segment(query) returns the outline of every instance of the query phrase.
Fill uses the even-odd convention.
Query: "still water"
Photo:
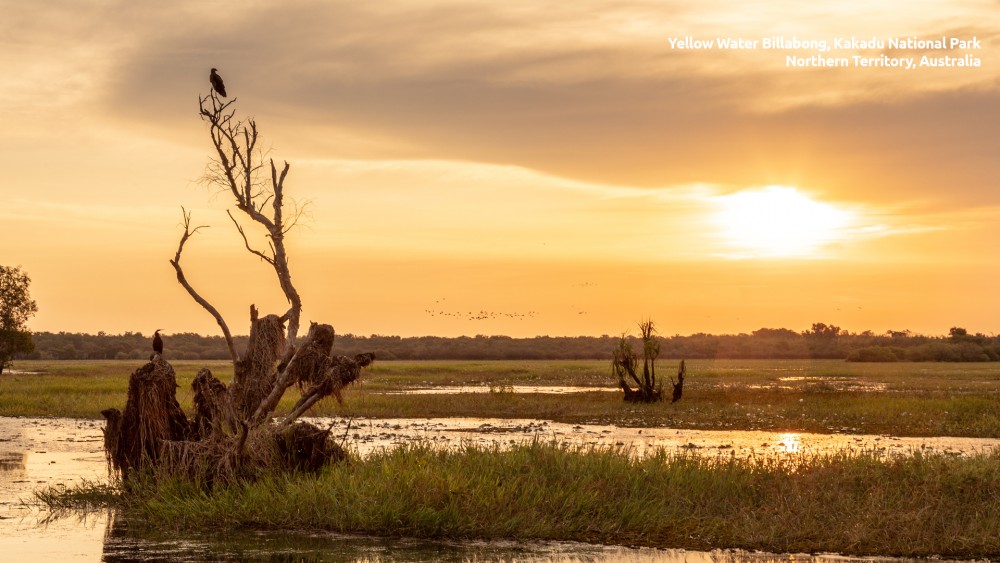
[[[644,549],[559,542],[448,542],[342,536],[328,533],[248,532],[226,535],[195,534],[165,535],[147,531],[154,527],[126,521],[107,510],[52,516],[33,503],[33,491],[48,486],[70,485],[82,480],[103,481],[107,478],[101,431],[104,421],[43,418],[0,418],[0,560],[7,561],[387,561],[563,561],[616,562],[674,561],[678,562],[847,561],[872,560],[830,556],[779,555],[726,551],[702,552]],[[702,455],[797,455],[863,448],[893,453],[919,449],[961,454],[1000,448],[1000,440],[949,438],[895,438],[875,436],[794,434],[622,428],[612,426],[572,425],[533,420],[451,419],[387,419],[373,420],[313,419],[319,425],[334,427],[334,432],[363,455],[376,449],[417,440],[429,441],[444,447],[463,443],[508,444],[536,438],[571,444],[600,444],[628,446],[639,456],[651,448],[664,448]]]

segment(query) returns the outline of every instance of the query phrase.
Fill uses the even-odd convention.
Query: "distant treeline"
[[[850,333],[834,326],[816,322],[809,331],[762,328],[749,334],[717,335],[701,333],[685,336],[660,337],[662,359],[797,359],[824,358],[857,361],[1000,361],[1000,337],[969,333],[960,327],[951,328],[949,336],[927,336],[900,331]],[[512,338],[507,336],[439,337],[362,336],[347,334],[336,337],[334,352],[345,356],[374,350],[377,358],[388,360],[446,359],[465,360],[512,359],[609,359],[620,337],[605,335],[601,336]],[[39,332],[34,334],[35,351],[21,359],[58,359],[73,360],[96,359],[146,359],[151,352],[151,335],[128,332],[119,335]],[[192,333],[164,334],[165,356],[169,359],[216,360],[230,357],[222,336],[205,336]],[[246,347],[247,336],[236,336],[235,342],[238,351]],[[632,346],[642,349],[636,338]]]

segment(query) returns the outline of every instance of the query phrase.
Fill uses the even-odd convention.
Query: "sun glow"
[[[719,208],[715,218],[720,228],[720,233],[731,250],[726,256],[742,258],[767,257],[789,257],[806,258],[819,257],[823,247],[844,239],[847,235],[846,228],[853,223],[854,217],[852,212],[812,199],[795,188],[782,186],[770,186],[760,189],[745,190],[716,198]]]

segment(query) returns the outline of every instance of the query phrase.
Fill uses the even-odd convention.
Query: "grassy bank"
[[[400,447],[345,466],[329,468],[321,475],[281,477],[206,494],[189,484],[173,482],[150,483],[131,503],[131,508],[159,527],[183,529],[316,529],[365,534],[435,538],[499,538],[561,540],[698,549],[733,547],[779,552],[827,552],[909,556],[996,557],[1000,553],[1000,453],[965,458],[922,454],[886,459],[869,452],[820,456],[794,463],[776,458],[694,458],[661,453],[640,460],[619,449],[577,449],[535,442],[503,450],[471,446],[452,452],[421,445]]]
[[[14,367],[19,373],[4,373],[0,378],[0,416],[52,416],[101,419],[100,410],[111,407],[124,409],[130,373],[143,365],[142,361],[97,360],[93,361],[17,361]],[[177,393],[178,401],[187,409],[192,403],[191,382],[201,367],[208,367],[213,373],[227,381],[232,378],[232,366],[230,362],[172,361],[179,387]]]
[[[545,419],[570,423],[593,423],[635,426],[732,430],[749,429],[830,433],[841,432],[918,436],[1000,437],[1000,365],[989,363],[961,364],[850,364],[840,361],[690,361],[684,399],[677,404],[625,405],[616,392],[597,391],[564,395],[510,393],[505,386],[560,385],[611,387],[609,363],[591,361],[380,362],[345,393],[346,406],[329,399],[315,407],[313,414],[364,417],[447,417],[460,416]],[[61,416],[98,419],[103,408],[124,406],[128,378],[139,362],[94,361],[90,362],[17,362],[17,369],[42,374],[6,374],[0,377],[0,416]],[[179,401],[185,409],[193,403],[189,384],[200,367],[206,366],[226,382],[233,374],[228,362],[176,361]],[[492,385],[495,392],[442,395],[386,394],[392,392],[452,385]],[[279,411],[289,407],[297,393],[289,392]],[[661,362],[661,373],[669,373],[670,362]]]

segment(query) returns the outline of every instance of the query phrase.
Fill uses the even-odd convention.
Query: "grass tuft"
[[[50,511],[57,512],[67,510],[87,510],[120,505],[123,499],[121,488],[115,484],[84,480],[69,487],[62,485],[43,488],[34,492],[35,500]]]

